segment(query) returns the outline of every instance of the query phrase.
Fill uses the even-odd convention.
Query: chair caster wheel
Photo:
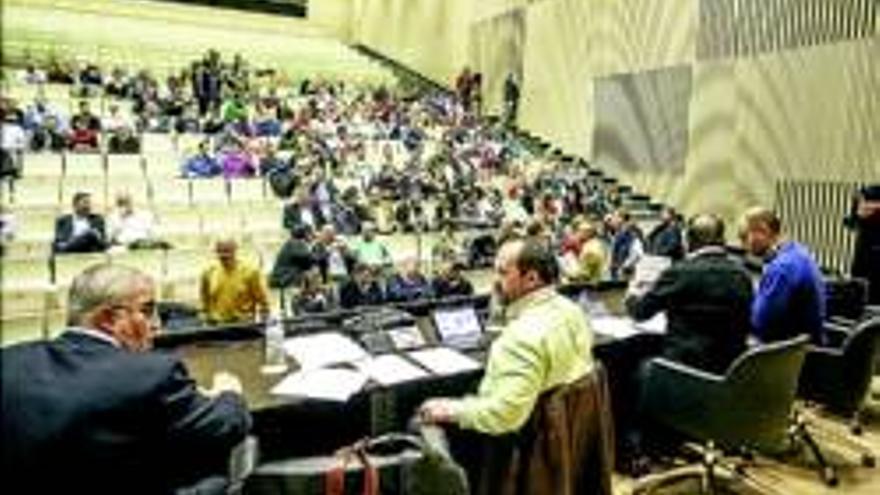
[[[863,466],[868,468],[872,468],[876,467],[876,458],[872,455],[868,454],[864,454],[862,457],[862,464]]]
[[[852,434],[858,436],[862,435],[863,431],[863,429],[861,425],[854,425],[850,427],[850,430]]]
[[[839,484],[839,480],[836,473],[835,469],[832,467],[825,467],[822,472],[822,478],[826,485],[830,487],[835,487]]]

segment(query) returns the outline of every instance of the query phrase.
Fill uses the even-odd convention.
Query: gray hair
[[[74,278],[68,296],[67,324],[71,326],[82,325],[85,317],[90,313],[102,305],[118,303],[132,294],[133,290],[140,284],[152,283],[152,279],[141,271],[120,264],[100,263],[86,269]]]

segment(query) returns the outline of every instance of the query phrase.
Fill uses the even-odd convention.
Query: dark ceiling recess
[[[248,11],[284,15],[298,17],[306,17],[307,11],[308,0],[160,0],[162,1],[192,5],[193,4]]]

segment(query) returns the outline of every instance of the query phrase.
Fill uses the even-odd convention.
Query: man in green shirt
[[[593,365],[592,351],[593,334],[582,308],[555,291],[554,284],[558,277],[558,266],[554,254],[540,243],[532,240],[514,240],[503,245],[496,260],[496,288],[505,306],[507,325],[492,345],[483,379],[476,394],[459,399],[439,398],[430,399],[421,406],[420,413],[423,420],[430,423],[453,423],[464,429],[495,435],[518,431],[529,418],[540,394],[559,385],[572,383],[590,371]]]

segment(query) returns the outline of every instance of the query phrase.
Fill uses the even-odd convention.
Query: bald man
[[[171,354],[149,353],[157,323],[154,282],[146,275],[118,264],[100,264],[86,270],[74,279],[69,292],[68,328],[54,340],[33,342],[4,348],[0,356],[2,387],[2,469],[4,481],[33,493],[150,494],[174,492],[176,488],[193,486],[198,480],[225,475],[231,448],[243,440],[252,423],[237,379],[229,374],[217,374],[212,389],[202,394],[180,360]]]
[[[215,244],[217,262],[208,267],[202,274],[200,282],[200,294],[204,318],[210,324],[220,324],[250,322],[266,318],[269,313],[268,293],[265,280],[259,269],[238,259],[238,246],[236,241],[231,239],[220,239]]]
[[[663,344],[663,357],[712,372],[723,373],[731,362],[745,350],[747,336],[750,329],[750,307],[753,293],[750,277],[741,264],[729,257],[725,248],[724,223],[718,216],[703,214],[695,217],[688,222],[686,233],[688,252],[686,258],[666,269],[647,292],[641,293],[633,286],[628,293],[626,307],[631,316],[638,321],[646,320],[663,311],[667,317],[667,331]]]

